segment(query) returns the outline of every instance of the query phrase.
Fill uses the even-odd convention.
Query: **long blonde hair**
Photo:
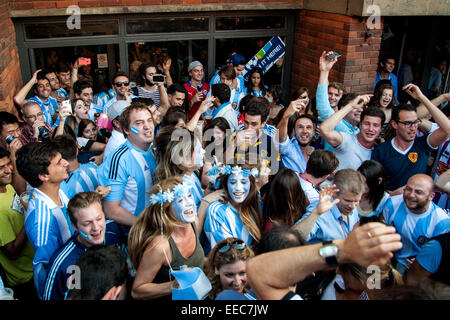
[[[195,151],[195,138],[193,133],[186,129],[178,129],[174,130],[171,126],[161,129],[161,130],[155,140],[155,154],[157,154],[157,159],[158,165],[155,170],[155,175],[158,182],[173,176],[182,176],[189,170],[194,170],[198,167],[193,167],[188,165]],[[179,164],[175,163],[175,159]]]
[[[144,252],[147,246],[158,236],[162,234],[164,238],[170,237],[173,232],[175,227],[182,225],[175,215],[170,202],[164,202],[161,209],[161,204],[157,203],[157,204],[147,206],[130,229],[128,240],[128,248],[133,265],[137,268]],[[168,189],[172,190],[176,184],[182,183],[182,179],[179,177],[171,177],[160,182],[152,187],[151,194],[155,194]]]

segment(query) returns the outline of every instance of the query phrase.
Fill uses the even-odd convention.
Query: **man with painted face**
[[[394,226],[401,237],[401,241],[403,245],[402,249],[396,252],[395,255],[397,262],[396,268],[402,275],[411,261],[419,252],[421,247],[430,239],[450,231],[450,218],[443,209],[435,205],[432,201],[434,194],[434,182],[430,176],[423,174],[417,174],[408,179],[402,195],[397,195],[388,199],[383,210],[383,216],[386,224]]]
[[[380,135],[385,119],[385,113],[379,108],[373,107],[363,108],[370,100],[370,94],[357,97],[348,104],[322,123],[320,130],[322,137],[335,149],[333,151],[339,160],[339,166],[337,170],[350,168],[356,170],[366,160],[370,160],[374,146],[376,145],[376,140]],[[334,128],[345,116],[354,110],[362,111],[361,116],[361,122],[359,123],[360,131],[356,134],[352,134],[336,131]]]
[[[303,103],[303,100],[295,100],[291,102],[278,126],[279,133],[278,140],[280,142],[279,147],[281,155],[281,165],[300,173],[304,173],[310,155],[314,149],[310,145],[314,137],[316,126],[316,120],[313,116],[306,114],[298,115],[297,113]],[[295,136],[289,140],[288,129],[288,125],[290,117],[295,117]]]
[[[324,188],[320,194],[320,200],[309,205],[306,212],[300,220],[295,224],[294,228],[300,232],[304,240],[311,244],[328,241],[346,238],[348,234],[359,220],[359,216],[357,207],[364,191],[365,182],[363,177],[359,172],[352,169],[344,169],[336,173],[334,179],[334,186],[330,185]]]
[[[154,135],[154,121],[151,113],[145,104],[134,102],[123,111],[122,116],[123,130],[127,137],[126,142],[108,156],[98,168],[98,176],[100,184],[104,186],[110,186],[111,190],[104,200],[104,208],[107,218],[115,221],[127,229],[137,220],[137,216],[144,210],[148,203],[149,193],[153,184],[153,180],[152,175],[156,167],[156,162],[150,147],[153,141]]]
[[[204,231],[208,241],[208,246],[204,250],[208,252],[220,241],[230,237],[239,238],[249,245],[260,239],[262,227],[262,216],[259,211],[258,194],[254,176],[255,172],[248,169],[244,169],[239,166],[225,166],[225,172],[229,172],[221,180],[221,186],[225,191],[226,197],[224,202],[219,201],[215,201],[210,204],[207,209],[204,225]]]
[[[67,279],[74,273],[75,281],[72,285],[76,285],[77,271],[73,267],[81,256],[89,247],[107,245],[117,245],[121,243],[121,235],[118,226],[112,221],[105,221],[105,216],[102,209],[101,196],[94,192],[81,192],[69,201],[67,210],[75,233],[68,241],[53,254],[50,260],[43,296],[43,300],[63,300],[66,292],[70,289]]]

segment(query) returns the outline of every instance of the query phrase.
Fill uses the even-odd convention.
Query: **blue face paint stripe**
[[[137,135],[139,134],[140,130],[133,126],[132,126],[130,130],[131,132]]]

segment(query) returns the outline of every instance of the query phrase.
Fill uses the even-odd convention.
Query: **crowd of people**
[[[266,86],[263,69],[256,67],[243,77],[246,58],[235,52],[208,82],[202,62],[193,61],[188,65],[189,82],[175,84],[170,77],[170,63],[164,63],[163,72],[149,60],[137,68],[136,83],[132,83],[127,73],[119,72],[112,77],[112,87],[99,92],[93,80],[78,73],[78,61],[70,68],[36,70],[31,78],[14,96],[20,118],[9,112],[0,113],[0,288],[11,288],[15,299],[24,300],[168,299],[255,300],[259,299],[352,300],[411,298],[448,298],[450,247],[450,161],[450,120],[442,110],[450,100],[450,93],[440,93],[431,99],[413,82],[400,87],[393,72],[394,59],[381,60],[372,93],[349,93],[341,83],[329,82],[329,73],[339,59],[324,51],[318,59],[319,80],[314,97],[307,88],[283,88],[281,84]],[[406,103],[396,102],[400,93],[408,98]],[[370,271],[375,266],[379,272],[379,278],[372,277]]]

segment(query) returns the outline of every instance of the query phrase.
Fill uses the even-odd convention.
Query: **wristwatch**
[[[331,242],[333,241],[325,241],[327,242],[323,242],[322,246],[319,251],[320,256],[324,259],[329,267],[333,267],[333,268],[338,266],[338,263],[337,258],[339,253],[339,249],[336,245]]]

